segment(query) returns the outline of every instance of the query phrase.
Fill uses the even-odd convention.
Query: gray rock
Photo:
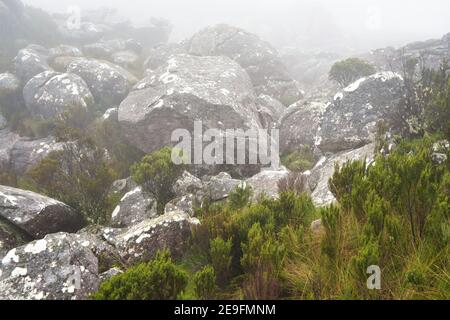
[[[119,180],[113,182],[111,189],[111,192],[115,193],[119,193],[124,194],[129,192],[138,187],[131,177],[128,178]]]
[[[184,195],[179,197],[169,202],[165,207],[165,214],[169,214],[173,212],[182,212],[192,217],[195,216],[195,207],[199,207],[202,201],[202,200],[198,195],[190,194],[186,194]]]
[[[54,47],[49,50],[49,60],[53,60],[58,57],[80,57],[84,56],[80,49],[76,47],[68,45],[61,45]]]
[[[243,181],[232,178],[228,173],[223,172],[215,176],[210,178],[210,180],[206,183],[205,190],[206,194],[210,199],[212,201],[218,201],[226,199],[230,193],[240,186],[244,186]]]
[[[280,120],[279,124],[280,132],[280,152],[283,154],[296,151],[303,146],[314,146],[317,142],[317,134],[321,124],[322,116],[326,109],[326,105],[319,102],[299,101],[288,108]]]
[[[31,237],[18,228],[13,224],[6,220],[0,219],[0,258],[7,254],[7,252],[14,248],[21,246],[32,240]]]
[[[119,105],[128,93],[130,85],[130,78],[129,74],[119,67],[107,62],[92,59],[80,58],[69,64],[67,71],[78,75],[86,82],[94,97],[96,102],[105,106],[115,106]]]
[[[327,158],[323,157],[310,172],[309,179],[309,185],[311,190],[313,191],[311,196],[315,205],[321,207],[331,204],[335,201],[333,194],[329,191],[328,182],[334,172],[335,164],[343,164],[349,160],[361,160],[366,159],[367,163],[371,163],[374,158],[375,144],[369,144],[358,149],[340,153]]]
[[[67,232],[73,232],[81,229],[84,223],[82,216],[65,204],[50,198],[31,192],[4,186],[0,186],[0,216],[19,227],[32,237],[37,238],[41,238],[48,234],[62,231]]]
[[[278,122],[280,118],[286,110],[286,107],[282,103],[275,99],[267,95],[263,94],[258,96],[257,101],[256,100],[258,110],[260,117],[260,122],[262,123],[263,127],[268,129],[275,127]]]
[[[134,52],[130,50],[125,50],[127,51],[120,51],[116,53],[112,54],[111,58],[112,62],[125,68],[130,69],[138,69],[140,66],[140,59],[139,55]]]
[[[54,151],[58,151],[62,150],[63,144],[61,143],[57,143],[53,137],[49,137],[35,140],[25,137],[21,137],[17,134],[12,132],[6,128],[1,130],[0,131],[0,168],[20,174],[22,174],[32,167],[37,164],[49,154]]]
[[[195,194],[202,191],[204,187],[203,182],[198,178],[186,171],[184,171],[182,175],[175,183],[173,187],[173,189],[176,195],[180,197],[185,195],[188,194]]]
[[[398,105],[402,96],[402,86],[403,82],[401,76],[392,72],[383,72],[359,80],[349,86],[335,96],[333,101],[327,108],[324,114],[321,129],[319,141],[319,148],[324,152],[335,152],[357,148],[374,141],[376,133],[377,122],[383,120],[393,132],[403,130],[403,125],[398,123]]]
[[[1,74],[0,75],[0,97],[11,95],[17,93],[20,89],[20,80],[14,75],[10,73],[3,73]]]
[[[187,53],[186,48],[182,44],[174,43],[167,44],[161,44],[155,47],[150,50],[148,58],[144,61],[144,69],[155,70],[164,65],[168,61],[171,56],[179,54]]]
[[[320,219],[313,221],[310,228],[312,232],[316,234],[323,230],[322,220]]]
[[[100,278],[100,282],[102,283],[106,281],[111,279],[113,277],[119,275],[123,273],[123,271],[117,268],[113,268],[109,270],[100,274],[99,276]]]
[[[125,194],[118,205],[112,213],[111,222],[114,227],[128,227],[139,223],[145,220],[155,218],[157,215],[156,201],[150,196],[144,193],[141,187],[137,187]]]
[[[150,220],[146,220],[125,230],[122,233],[118,234],[112,229],[105,230],[104,236],[109,242],[115,246],[124,262],[131,265],[152,260],[158,251],[165,248],[169,249],[175,258],[180,257],[184,254],[189,239],[191,235],[191,229],[200,223],[197,219],[189,217],[186,213],[175,211]]]
[[[223,129],[238,129],[260,128],[253,90],[248,76],[240,66],[226,57],[198,57],[186,55],[175,55],[165,65],[149,75],[135,86],[133,90],[119,107],[119,121],[124,134],[131,144],[146,152],[151,152],[173,144],[171,140],[173,131],[181,128],[192,132],[196,120],[202,120],[204,129],[214,128]]]
[[[262,196],[267,196],[271,198],[278,198],[279,193],[278,186],[278,182],[289,175],[289,171],[285,170],[277,170],[279,171],[271,170],[263,170],[258,174],[246,180],[246,183],[252,188],[253,194],[253,199],[258,200]]]
[[[105,122],[117,123],[118,121],[118,108],[110,108],[106,110],[102,117],[102,121]]]
[[[248,73],[258,94],[266,94],[282,102],[286,105],[289,105],[300,99],[302,95],[295,82],[290,76],[275,49],[255,35],[238,28],[222,24],[203,29],[192,37],[187,43],[188,53],[195,55],[210,56],[214,55],[221,56],[226,56],[238,62]]]
[[[23,92],[26,105],[31,114],[45,118],[49,118],[60,114],[72,107],[90,108],[94,103],[94,98],[84,80],[76,74],[63,73],[59,73],[52,71],[46,71],[33,77],[24,87]]]
[[[113,54],[121,51],[126,50],[126,41],[121,39],[114,39],[110,40],[106,40],[99,42],[90,44],[83,47],[85,54],[93,58],[100,59],[110,60]]]
[[[98,290],[100,282],[99,271],[97,243],[82,235],[59,233],[48,235],[43,239],[35,241],[21,247],[13,249],[1,260],[0,269],[0,299],[5,300],[81,300],[88,299],[90,295]]]
[[[42,73],[42,72],[51,70],[51,69],[47,62],[48,57],[39,52],[35,49],[31,48],[27,48],[20,50],[14,60],[15,70],[17,75],[24,84],[28,82],[32,78],[38,74]]]

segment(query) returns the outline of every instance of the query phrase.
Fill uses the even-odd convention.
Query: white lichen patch
[[[24,251],[27,253],[38,254],[46,250],[47,248],[47,242],[44,238],[33,243],[28,244],[25,248]]]

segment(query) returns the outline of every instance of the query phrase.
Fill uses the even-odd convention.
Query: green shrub
[[[138,265],[129,269],[122,274],[113,277],[109,280],[103,283],[97,293],[93,295],[93,299],[98,300],[176,300],[186,287],[188,282],[188,275],[173,263],[169,253],[166,249],[165,251],[159,252],[154,260],[148,263]]]
[[[243,187],[241,186],[238,187],[234,190],[228,195],[228,203],[230,207],[231,210],[238,210],[243,208],[249,204],[251,200],[252,194],[252,188],[247,185]]]
[[[231,277],[232,269],[231,271],[232,261],[232,240],[225,241],[221,238],[217,238],[210,241],[210,254],[212,265],[217,276],[217,281],[220,286],[224,286]]]
[[[110,195],[109,191],[112,184],[117,178],[116,174],[109,166],[106,155],[104,150],[95,145],[91,139],[83,139],[73,142],[64,144],[63,150],[51,153],[38,164],[29,170],[25,176],[25,187],[61,201],[67,204],[82,213],[88,223],[92,223],[105,224],[109,221],[110,215],[117,203],[117,199]]]
[[[357,80],[363,77],[368,76],[376,72],[376,68],[369,63],[363,60],[356,58],[349,58],[349,59],[337,62],[333,65],[329,73],[329,79],[338,83],[340,86],[345,87]]]
[[[210,300],[215,299],[217,290],[216,285],[216,275],[213,266],[206,266],[200,271],[195,274],[193,279],[194,283],[196,296],[200,299],[205,300]]]
[[[133,165],[131,170],[133,178],[138,184],[142,185],[144,189],[156,199],[157,203],[157,210],[160,214],[164,213],[165,206],[175,195],[173,189],[175,183],[185,170],[185,165],[175,165],[172,160],[172,148],[167,147],[145,156],[140,163]]]
[[[291,171],[296,172],[303,172],[311,169],[314,167],[315,161],[314,155],[312,150],[310,146],[303,146],[298,150],[282,156],[281,159],[281,163]]]

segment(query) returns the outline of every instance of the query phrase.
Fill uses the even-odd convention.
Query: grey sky
[[[105,6],[117,8],[124,15],[141,22],[152,16],[167,18],[175,25],[172,40],[177,41],[187,37],[204,26],[220,23],[229,23],[256,33],[277,46],[296,46],[304,50],[359,51],[391,45],[396,46],[412,41],[440,37],[450,31],[450,1],[446,0],[277,0],[25,0],[26,3],[51,11],[65,11],[69,5],[76,5],[84,9],[90,9]]]

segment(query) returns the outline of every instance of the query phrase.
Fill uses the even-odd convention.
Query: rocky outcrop
[[[108,250],[112,250],[110,246],[89,236],[74,234],[59,233],[48,235],[42,239],[11,250],[2,259],[0,265],[0,300],[79,300],[88,299],[90,295],[98,290],[100,282],[99,269],[99,257]]]
[[[336,154],[328,158],[323,157],[311,171],[308,179],[309,187],[313,191],[311,196],[315,205],[320,207],[328,205],[335,201],[333,194],[329,191],[328,182],[334,172],[335,164],[341,165],[348,161],[358,160],[362,160],[366,159],[367,163],[372,162],[374,158],[375,144],[369,144],[361,148]]]
[[[201,180],[190,173],[186,171],[184,171],[182,175],[175,183],[173,187],[173,189],[176,195],[180,197],[185,195],[188,194],[194,194],[201,193],[204,187],[203,183]]]
[[[287,106],[300,99],[302,95],[296,83],[291,77],[278,55],[275,49],[255,35],[238,28],[222,24],[207,28],[194,35],[186,44],[187,49],[190,54],[206,56],[226,56],[234,60],[242,66],[248,73],[258,94],[266,94],[282,102]]]
[[[95,99],[96,103],[100,104],[107,107],[118,106],[127,95],[131,84],[130,82],[136,81],[130,77],[129,73],[121,68],[110,63],[93,59],[80,58],[70,63],[67,69],[67,72],[75,74],[81,77],[87,84]]]
[[[174,211],[150,220],[145,220],[138,224],[134,225],[127,229],[118,233],[118,231],[113,229],[105,229],[102,236],[117,249],[123,261],[128,264],[131,265],[152,260],[158,251],[166,248],[170,250],[173,257],[181,257],[185,250],[189,239],[191,235],[191,229],[200,223],[197,219],[191,218],[185,213],[178,211]]]
[[[157,216],[156,205],[156,200],[142,191],[142,187],[136,187],[124,195],[115,209],[112,214],[111,221],[112,225],[116,227],[126,227],[135,225],[145,220],[154,218]]]
[[[166,64],[150,74],[136,85],[131,93],[121,104],[119,108],[119,120],[124,134],[130,143],[145,152],[151,152],[173,143],[171,139],[173,131],[177,129],[185,129],[193,133],[194,121],[201,120],[204,128],[233,129],[239,128],[244,129],[260,127],[258,118],[252,86],[247,74],[238,64],[225,57],[198,57],[186,55],[175,55]]]
[[[7,254],[7,252],[14,248],[21,246],[32,240],[32,238],[13,224],[7,220],[0,217],[0,258]]]
[[[334,100],[327,108],[324,114],[318,139],[318,146],[324,152],[336,152],[358,148],[374,141],[376,132],[377,123],[382,120],[394,131],[400,131],[403,125],[399,122],[398,118],[399,114],[398,105],[402,96],[402,77],[395,73],[391,72],[383,72],[359,80],[349,86],[342,91],[335,95]]]
[[[26,85],[23,90],[26,106],[32,115],[48,118],[58,115],[71,108],[76,107],[87,109],[91,107],[94,103],[94,99],[87,85],[82,78],[75,74],[65,73],[59,73],[51,71],[46,71],[33,77]]]
[[[48,234],[62,231],[67,232],[71,232],[78,231],[84,224],[83,217],[65,204],[50,198],[31,192],[4,186],[0,186],[0,216],[21,229],[34,238],[41,238]]]
[[[327,106],[326,104],[318,102],[299,101],[288,108],[282,117],[279,122],[280,134],[280,152],[283,154],[296,151],[303,146],[313,146],[318,143],[317,138],[318,132],[322,119],[323,114]]]

